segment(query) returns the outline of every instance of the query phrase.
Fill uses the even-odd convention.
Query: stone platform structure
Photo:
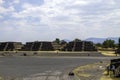
[[[58,44],[54,42],[42,41],[37,41],[33,42],[26,42],[25,46],[24,44],[23,46],[22,42],[0,42],[0,51],[74,51],[72,52],[77,51],[97,51],[97,50],[94,45],[93,42],[87,41],[73,41],[68,43],[62,44]]]
[[[20,42],[1,42],[0,45],[0,51],[13,51],[16,50],[14,51],[21,50],[22,46],[22,43]]]
[[[97,51],[97,50],[94,45],[93,42],[87,41],[80,41],[76,42],[72,41],[74,42],[70,42],[61,50],[64,51]]]
[[[53,51],[54,50],[52,45],[51,42],[40,41],[36,41],[34,42],[27,42],[22,49],[24,51]]]

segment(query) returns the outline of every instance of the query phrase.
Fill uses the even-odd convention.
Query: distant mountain
[[[115,43],[118,43],[118,39],[120,38],[116,37],[109,37],[107,38],[88,38],[84,40],[87,41],[92,41],[94,43],[103,43],[106,39],[110,39],[115,41]]]
[[[62,39],[67,42],[67,43],[71,41],[71,40],[66,39]]]

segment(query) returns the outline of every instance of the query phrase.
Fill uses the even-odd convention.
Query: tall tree
[[[98,47],[102,47],[102,44],[100,43],[94,44]]]
[[[114,48],[115,46],[115,41],[110,39],[109,41],[108,39],[103,42],[103,47],[106,48]]]
[[[73,40],[75,41],[76,42],[82,41],[81,40],[77,38]]]
[[[120,50],[120,37],[118,43],[118,47]]]
[[[61,42],[59,38],[56,38],[54,42],[58,43],[59,45],[60,43]]]
[[[67,44],[68,43],[64,40],[61,40],[60,44],[61,42],[61,45]]]

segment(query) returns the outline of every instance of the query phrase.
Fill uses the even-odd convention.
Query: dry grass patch
[[[108,56],[116,56],[115,51],[98,51],[102,53],[101,54]]]
[[[120,80],[120,78],[115,78],[113,75],[112,71],[110,71],[110,75],[107,74],[107,72],[106,70],[103,74],[103,76],[99,79],[102,80]]]
[[[105,69],[105,68],[108,63],[109,62],[100,62],[96,63],[83,66],[78,67],[72,71],[75,73],[76,77],[77,76],[82,80],[88,80],[92,78],[100,78],[102,74],[102,73]]]

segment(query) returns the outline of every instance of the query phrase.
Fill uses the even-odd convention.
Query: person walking
[[[111,69],[113,73],[114,76],[115,74],[115,64],[114,66],[113,64]]]

